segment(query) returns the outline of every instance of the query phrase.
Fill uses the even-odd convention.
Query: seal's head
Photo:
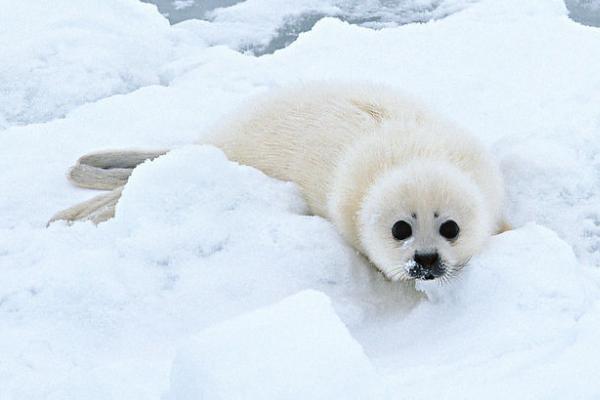
[[[376,180],[365,196],[357,217],[359,240],[363,250],[388,279],[396,280],[448,278],[457,273],[481,247],[492,232],[492,224],[482,194],[473,180],[454,165],[446,162],[415,159],[407,164],[389,170]]]

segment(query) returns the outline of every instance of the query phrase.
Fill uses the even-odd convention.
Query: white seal
[[[472,255],[478,252],[489,236],[504,229],[502,218],[503,185],[499,169],[490,155],[476,139],[418,103],[384,86],[328,84],[313,84],[306,86],[279,90],[249,102],[246,108],[239,110],[212,131],[210,137],[198,143],[219,146],[230,159],[259,169],[273,177],[298,184],[312,212],[330,220],[345,239],[366,256],[390,280],[429,279],[452,276],[466,264]],[[87,202],[60,213],[54,219],[93,219],[97,222],[110,217],[128,174],[141,160],[158,156],[164,152],[98,152],[82,157],[71,171],[71,180],[81,186],[102,188],[115,187],[114,195],[102,201],[102,211],[98,214],[98,202]]]

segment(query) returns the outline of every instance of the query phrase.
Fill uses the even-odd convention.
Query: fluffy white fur
[[[213,131],[210,138],[202,141],[220,147],[231,160],[255,167],[276,178],[298,183],[313,213],[331,220],[344,238],[364,254],[390,279],[409,279],[407,271],[416,252],[438,252],[448,275],[458,270],[478,251],[489,236],[501,228],[502,181],[497,167],[485,150],[473,137],[428,111],[425,107],[385,87],[372,86],[318,84],[274,92],[253,101]],[[404,242],[394,239],[390,230],[397,220],[405,220],[411,224],[413,235]],[[439,226],[450,218],[460,225],[460,234],[456,240],[448,241],[439,234]],[[130,168],[130,163],[121,160],[114,166]],[[81,208],[78,212],[76,219],[81,218]]]
[[[415,252],[437,251],[450,276],[478,251],[489,236],[501,228],[502,181],[497,167],[483,147],[471,136],[431,113],[423,106],[384,87],[320,85],[282,91],[256,102],[216,132],[212,143],[223,149],[230,159],[256,167],[276,178],[296,182],[301,188],[312,211],[332,221],[344,237],[366,256],[390,279],[408,279],[407,268],[411,265]],[[391,229],[397,220],[407,220],[413,228],[413,237],[402,242],[392,238]],[[439,234],[440,224],[449,219],[456,221],[461,229],[457,240],[450,242]]]

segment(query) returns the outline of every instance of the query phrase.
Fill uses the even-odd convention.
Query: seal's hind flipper
[[[69,223],[79,220],[89,220],[96,224],[103,222],[113,217],[114,217],[116,205],[121,196],[123,186],[121,186],[108,193],[101,194],[86,201],[59,212],[50,219],[47,225],[50,225],[53,221],[63,220]]]
[[[151,160],[162,155],[166,154],[168,150],[147,151],[127,150],[109,150],[107,151],[100,151],[84,155],[77,160],[77,164],[87,165],[93,167],[104,169],[122,168],[131,169],[147,160]]]
[[[69,170],[68,175],[69,180],[76,186],[87,188],[105,190],[111,190],[124,185],[135,167],[147,160],[151,160],[166,153],[166,150],[150,151],[120,150],[115,150],[111,151],[104,151],[87,154],[79,158],[75,165]]]
[[[93,189],[111,190],[110,193],[99,195],[55,214],[50,220],[47,225],[58,220],[64,220],[70,223],[79,220],[89,220],[97,224],[114,217],[116,204],[120,198],[123,187],[127,182],[134,168],[145,161],[150,160],[165,154],[168,150],[148,151],[124,150],[112,150],[90,153],[80,157],[76,163],[68,172],[68,178],[76,186]]]
[[[106,190],[110,190],[126,184],[134,168],[115,168],[105,169],[83,164],[77,164],[68,171],[67,178],[75,185],[84,188]]]

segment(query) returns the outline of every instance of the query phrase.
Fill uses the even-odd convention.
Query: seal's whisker
[[[400,266],[395,267],[388,272],[387,275],[389,280],[394,280],[398,277],[402,275],[404,272],[404,266],[400,265]]]

